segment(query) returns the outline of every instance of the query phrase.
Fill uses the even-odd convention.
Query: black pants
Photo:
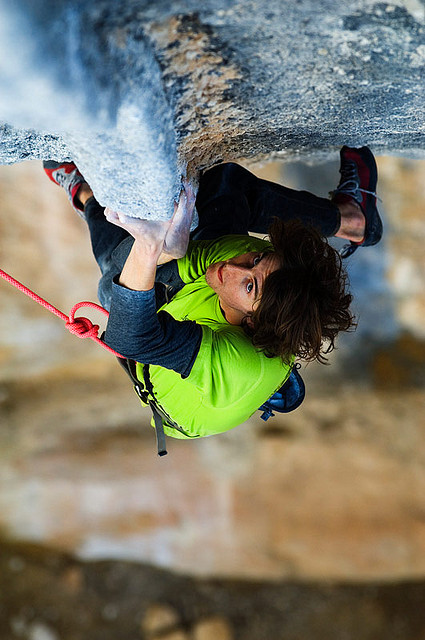
[[[202,175],[196,201],[199,223],[191,235],[192,240],[211,239],[230,234],[246,235],[249,231],[266,234],[274,216],[286,221],[298,219],[306,225],[311,225],[318,229],[323,236],[330,237],[336,233],[340,225],[340,216],[338,208],[329,200],[318,197],[306,191],[296,191],[272,182],[260,179],[247,170],[234,163],[225,163],[214,167]],[[99,298],[102,305],[109,310],[112,282],[112,277],[121,271],[127,258],[134,239],[124,230],[108,222],[103,215],[103,209],[93,197],[86,203],[85,214],[90,232],[93,252],[103,275],[99,284]],[[170,285],[174,282],[177,270],[175,260],[157,268],[157,281]]]
[[[261,179],[242,167],[234,163],[226,163],[214,167],[202,175],[196,201],[196,205],[199,216],[199,225],[192,235],[192,239],[211,239],[230,234],[246,234],[252,232],[266,234],[274,216],[286,221],[287,220],[299,219],[303,224],[312,226],[319,230],[324,237],[334,236],[340,225],[340,214],[338,208],[329,200],[318,197],[306,191],[296,191],[275,183]]]

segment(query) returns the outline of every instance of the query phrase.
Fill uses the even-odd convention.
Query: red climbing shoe
[[[341,163],[340,168],[341,179],[335,191],[331,192],[331,198],[336,204],[346,202],[352,199],[359,204],[365,217],[365,232],[364,239],[360,242],[349,241],[351,242],[344,246],[341,252],[341,257],[345,258],[353,254],[359,246],[371,246],[376,244],[380,241],[383,231],[382,221],[378,212],[376,202],[378,198],[376,193],[377,177],[377,168],[374,156],[368,147],[354,148],[343,146],[340,152]]]
[[[86,181],[74,163],[68,162],[58,163],[54,161],[43,161],[43,168],[49,179],[59,186],[63,187],[74,209],[78,215],[84,219],[84,208],[76,195],[81,185]]]

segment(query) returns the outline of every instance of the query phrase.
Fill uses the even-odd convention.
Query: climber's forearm
[[[144,243],[135,238],[135,241],[121,273],[118,281],[121,286],[137,291],[148,291],[154,287],[155,281],[156,269],[162,250],[162,241],[150,243]]]

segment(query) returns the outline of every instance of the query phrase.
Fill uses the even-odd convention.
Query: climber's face
[[[278,259],[274,253],[249,252],[226,261],[220,261],[209,266],[206,273],[207,284],[217,293],[224,314],[229,323],[239,325],[243,318],[249,317],[257,306],[260,300],[265,280],[269,274],[279,268]]]

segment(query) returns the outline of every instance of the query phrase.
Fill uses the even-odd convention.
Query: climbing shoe
[[[84,207],[76,195],[81,185],[86,181],[74,163],[68,162],[59,163],[54,161],[43,161],[43,167],[45,172],[52,182],[64,188],[70,201],[72,206],[78,215],[84,219]]]
[[[374,156],[368,147],[354,148],[343,146],[340,152],[341,163],[340,168],[341,179],[336,189],[330,193],[332,201],[337,204],[355,200],[359,205],[365,217],[365,232],[363,240],[359,242],[351,241],[341,249],[341,257],[346,258],[354,253],[359,246],[371,246],[376,244],[380,241],[383,231],[383,226],[376,204],[378,197],[376,193],[377,177],[377,168]]]

